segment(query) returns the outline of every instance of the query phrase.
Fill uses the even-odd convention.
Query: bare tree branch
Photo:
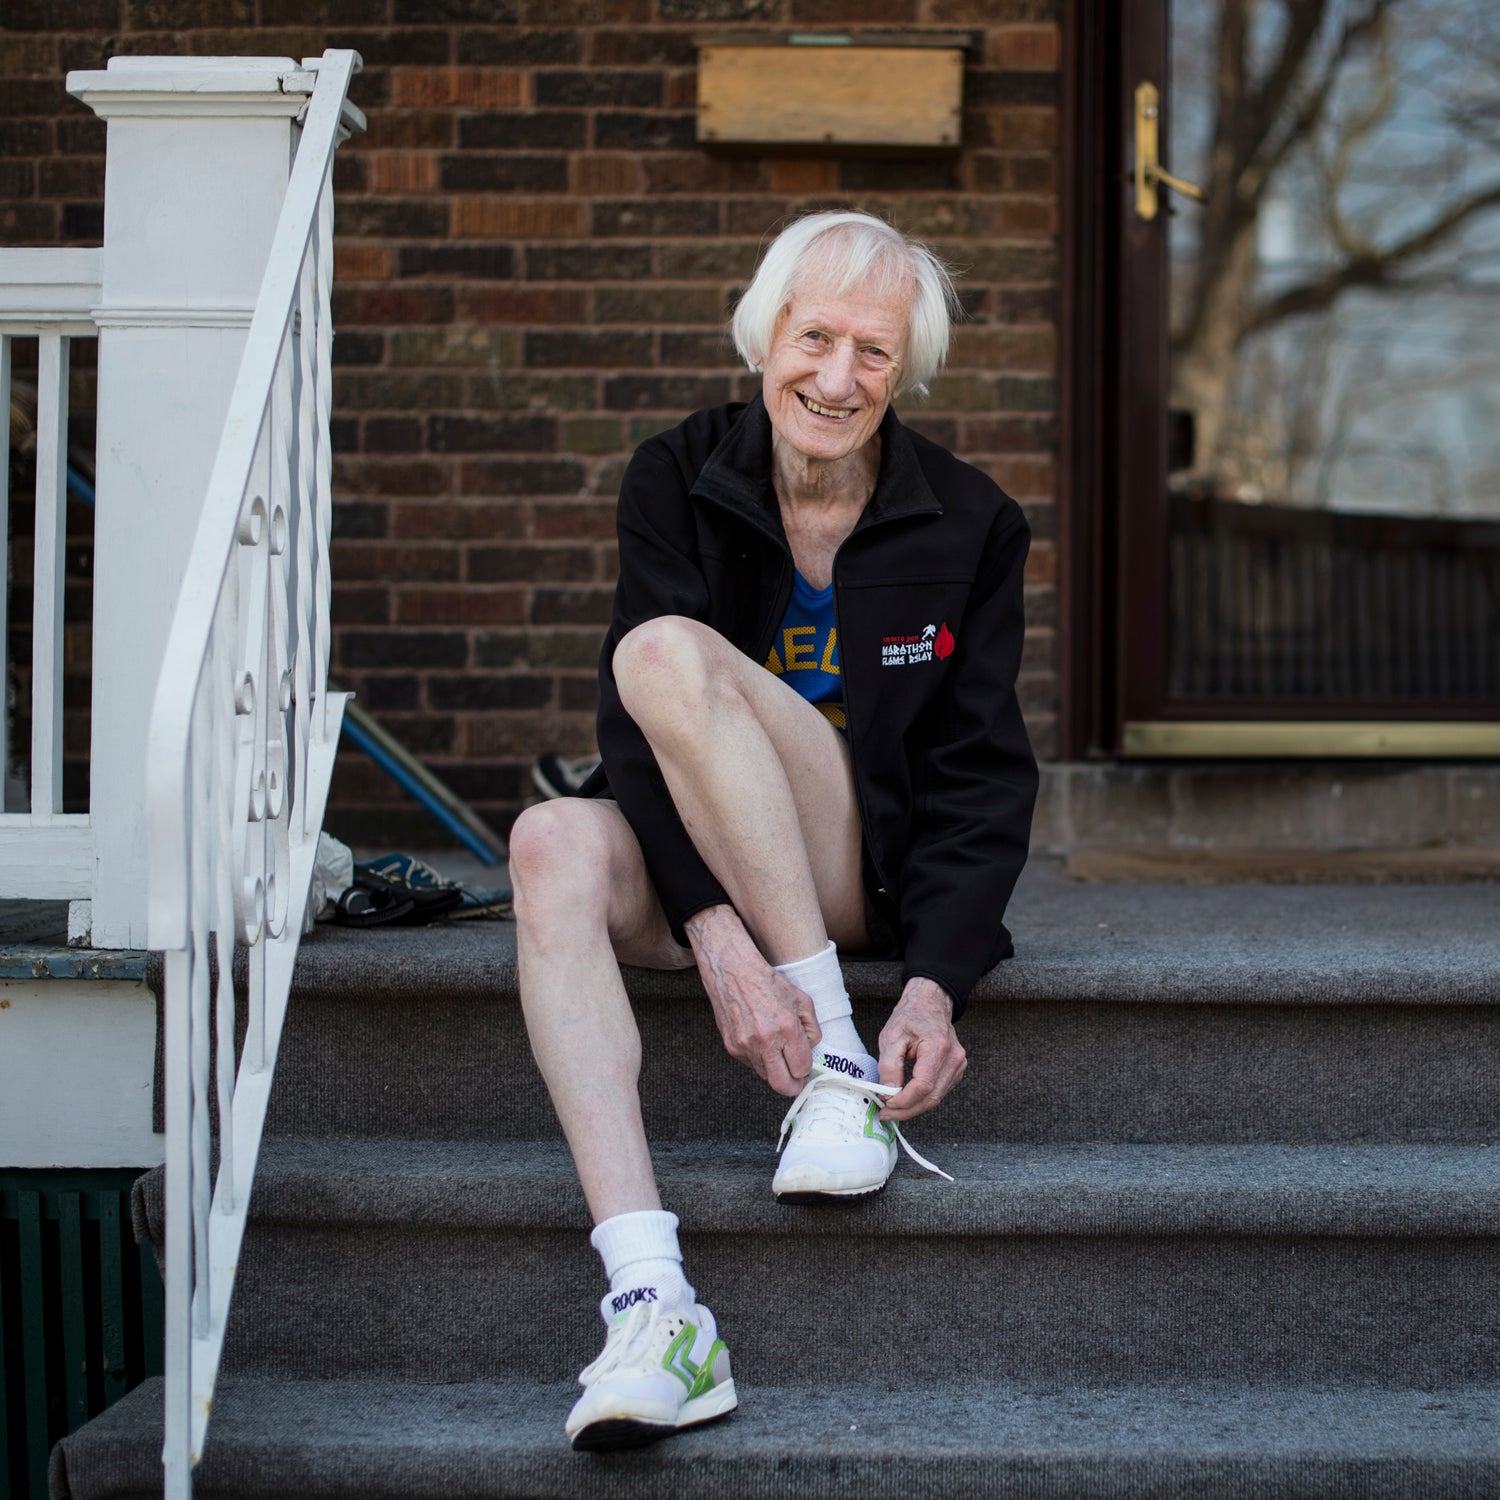
[[[1427,227],[1384,251],[1357,256],[1320,278],[1292,288],[1252,310],[1241,327],[1245,336],[1281,319],[1326,307],[1345,289],[1358,286],[1388,289],[1401,284],[1397,276],[1402,263],[1434,248],[1477,213],[1500,204],[1500,183],[1459,202]]]
[[[1254,92],[1245,109],[1236,173],[1237,177],[1259,152],[1274,122],[1280,115],[1295,81],[1302,72],[1310,48],[1322,30],[1326,13],[1326,0],[1295,0],[1289,7],[1288,25],[1279,56],[1259,88]]]
[[[1306,91],[1301,105],[1290,117],[1276,143],[1266,145],[1278,115],[1269,113],[1263,120],[1255,154],[1247,159],[1246,178],[1238,187],[1251,202],[1258,201],[1265,186],[1294,147],[1312,136],[1319,124],[1344,67],[1355,48],[1380,24],[1398,0],[1371,0],[1370,8],[1363,14],[1346,23],[1317,82]]]
[[[1331,160],[1326,160],[1314,140],[1312,153],[1324,180],[1324,195],[1329,231],[1341,251],[1352,260],[1379,256],[1379,250],[1373,241],[1359,233],[1345,215],[1340,200],[1341,190],[1349,180],[1356,153],[1389,115],[1396,101],[1397,87],[1387,27],[1379,26],[1376,65],[1376,87],[1368,106],[1355,112],[1336,140]]]

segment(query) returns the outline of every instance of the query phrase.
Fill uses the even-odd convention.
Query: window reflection
[[[1173,0],[1167,165],[1208,189],[1207,208],[1175,197],[1169,233],[1171,302],[1171,691],[1174,696],[1357,700],[1500,698],[1500,7],[1463,0]]]

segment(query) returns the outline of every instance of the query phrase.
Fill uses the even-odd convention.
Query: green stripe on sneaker
[[[711,1347],[707,1356],[699,1368],[693,1384],[689,1390],[688,1399],[694,1399],[707,1393],[714,1388],[714,1370],[718,1356],[721,1351],[726,1351],[727,1347],[723,1340],[716,1339]]]
[[[687,1351],[695,1341],[697,1329],[688,1322],[672,1342],[663,1360],[663,1367],[682,1381],[688,1390],[689,1398],[693,1396],[697,1382],[701,1379],[702,1367],[692,1361]]]
[[[893,1127],[878,1118],[880,1105],[872,1102],[868,1108],[864,1129],[864,1136],[878,1140],[889,1146],[895,1145],[895,1135]]]

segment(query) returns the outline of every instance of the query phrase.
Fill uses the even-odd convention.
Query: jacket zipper
[[[850,692],[850,674],[843,674],[845,711],[850,728],[848,740],[856,807],[861,826],[863,847],[867,850],[878,884],[880,893],[890,898],[889,882],[882,868],[870,834],[870,827],[863,796],[855,751],[853,727],[855,723]],[[847,638],[843,626],[838,565],[844,546],[855,533],[851,532],[836,549],[831,568],[836,627],[840,644],[840,656],[844,655],[844,644]],[[863,870],[859,877],[863,885]]]

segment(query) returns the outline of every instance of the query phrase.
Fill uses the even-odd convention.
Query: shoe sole
[[[644,1446],[694,1426],[703,1425],[730,1415],[737,1408],[737,1396],[732,1378],[699,1398],[685,1403],[674,1423],[659,1423],[627,1418],[608,1418],[588,1424],[572,1436],[571,1443],[575,1451],[598,1451],[628,1449]]]
[[[847,1204],[859,1199],[876,1196],[885,1190],[887,1183],[882,1183],[877,1186],[853,1189],[795,1190],[775,1194],[776,1201],[781,1204],[809,1206],[834,1206]]]

